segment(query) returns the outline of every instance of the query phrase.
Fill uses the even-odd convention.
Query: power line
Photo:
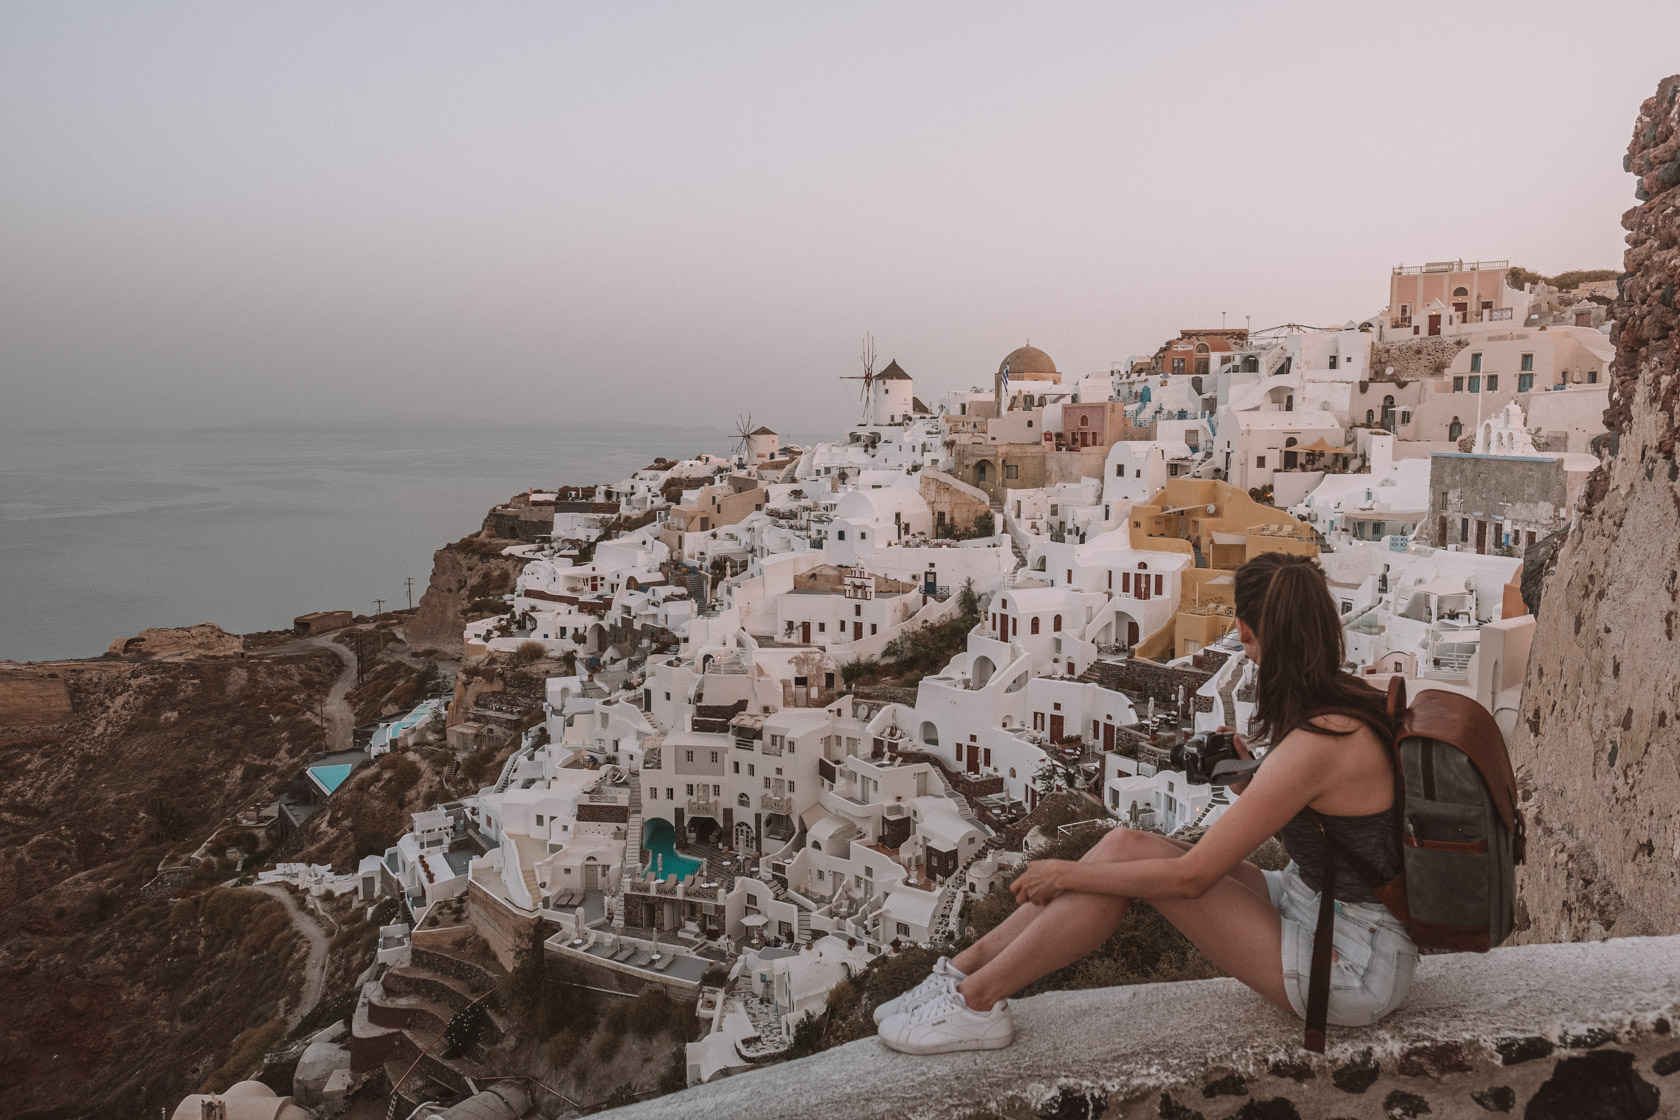
[[[416,577],[409,576],[405,581],[407,590],[409,610],[412,610],[414,605],[412,591],[414,582]]]

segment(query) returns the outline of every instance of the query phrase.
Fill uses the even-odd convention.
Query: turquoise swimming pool
[[[308,772],[325,790],[328,794],[332,794],[350,774],[353,768],[351,764],[339,764],[310,767]]]
[[[645,823],[642,845],[648,856],[648,865],[658,877],[662,879],[674,874],[681,880],[702,867],[701,860],[679,854],[675,850],[675,834],[670,822],[656,818]]]

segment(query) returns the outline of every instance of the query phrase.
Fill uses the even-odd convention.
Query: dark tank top
[[[1316,820],[1305,809],[1283,826],[1277,836],[1297,866],[1303,883],[1316,892],[1321,890],[1328,846],[1325,834],[1335,839],[1344,851],[1349,851],[1364,861],[1377,876],[1379,882],[1385,882],[1401,872],[1402,864],[1398,826],[1399,806],[1395,805],[1379,813],[1359,816],[1336,816],[1319,813]],[[1338,857],[1335,896],[1338,901],[1360,903],[1380,903],[1378,898],[1348,859]]]
[[[1398,796],[1389,809],[1377,813],[1357,816],[1316,815],[1305,808],[1281,828],[1277,836],[1296,865],[1303,882],[1315,892],[1321,891],[1328,849],[1326,834],[1363,861],[1378,877],[1379,883],[1387,882],[1403,870],[1399,825],[1400,807]],[[1335,898],[1342,902],[1382,904],[1360,873],[1345,859],[1338,859]]]

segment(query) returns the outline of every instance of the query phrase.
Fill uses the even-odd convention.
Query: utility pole
[[[386,600],[379,598],[375,598],[376,614],[383,614],[383,605]]]
[[[411,611],[413,608],[413,601],[412,590],[415,577],[410,576],[405,579],[408,598],[408,606]]]
[[[359,687],[363,682],[363,659],[362,642],[363,632],[360,630],[355,631],[356,643],[356,654],[357,682]]]

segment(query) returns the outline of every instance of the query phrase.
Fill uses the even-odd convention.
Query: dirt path
[[[334,751],[351,749],[353,743],[354,713],[346,697],[356,681],[356,657],[353,651],[325,636],[307,639],[305,644],[327,649],[336,654],[343,663],[343,669],[331,688],[323,710],[326,723],[326,735],[329,746]]]
[[[282,655],[313,649],[322,649],[332,652],[344,664],[323,705],[323,716],[326,727],[326,751],[349,750],[353,745],[354,712],[347,699],[347,694],[356,684],[356,655],[352,650],[333,640],[337,631],[270,647],[253,656]]]
[[[328,959],[328,938],[316,918],[301,908],[290,891],[277,885],[268,884],[248,888],[279,900],[286,908],[294,926],[304,936],[308,949],[302,993],[298,1004],[287,1017],[287,1030],[291,1030],[320,1002],[324,989]]]

